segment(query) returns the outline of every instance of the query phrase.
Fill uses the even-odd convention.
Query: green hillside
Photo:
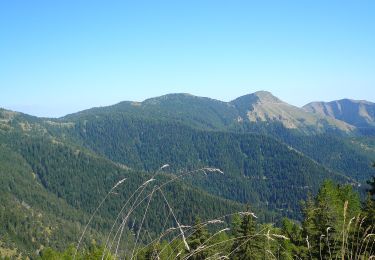
[[[142,102],[122,102],[112,106],[104,107],[94,108],[77,113],[65,116],[63,121],[75,121],[84,118],[88,119],[100,117],[124,116],[129,118],[154,120],[163,121],[172,121],[176,123],[180,123],[202,129],[213,130],[221,129],[222,130],[236,122],[238,114],[237,109],[229,103],[224,102],[208,98],[194,96],[187,94],[169,94],[161,97],[148,99]]]
[[[9,256],[23,254],[34,255],[45,246],[50,246],[58,249],[62,249],[77,239],[82,225],[88,220],[88,215],[83,211],[75,209],[64,200],[43,188],[43,186],[38,182],[36,174],[24,158],[19,154],[11,150],[2,144],[0,147],[0,195],[1,199],[0,214],[0,223],[2,223],[0,230],[0,255],[8,255],[4,253],[8,251]],[[89,232],[93,238],[97,238],[99,233],[90,229]]]
[[[164,120],[176,122],[188,125],[196,128],[208,130],[227,130],[242,129],[244,124],[255,124],[261,122],[281,123],[286,128],[293,129],[306,134],[312,134],[336,131],[346,134],[351,134],[355,131],[355,127],[344,122],[327,116],[306,112],[304,109],[289,105],[275,97],[271,93],[264,91],[261,91],[240,97],[230,102],[224,102],[208,98],[195,96],[187,94],[170,94],[159,97],[148,99],[142,102],[122,102],[112,106],[94,108],[63,117],[64,121],[76,120],[80,118],[85,118],[112,116],[124,116],[139,119],[147,119]]]
[[[0,208],[1,228],[0,233],[0,254],[5,256],[26,255],[34,256],[46,246],[59,250],[77,242],[94,211],[95,216],[90,223],[81,246],[106,245],[106,235],[114,228],[124,234],[121,243],[134,243],[139,235],[139,244],[161,232],[167,226],[173,226],[177,221],[186,225],[192,224],[197,216],[205,220],[244,210],[247,203],[256,213],[260,222],[271,222],[280,224],[282,217],[290,217],[297,220],[303,219],[299,201],[307,199],[309,193],[316,194],[324,181],[329,178],[340,184],[348,184],[362,191],[363,183],[372,177],[371,162],[375,156],[375,144],[372,136],[362,136],[344,123],[329,119],[321,120],[310,114],[303,120],[298,119],[308,114],[286,104],[269,94],[264,92],[242,97],[232,102],[224,102],[182,94],[173,94],[147,100],[141,103],[123,102],[113,106],[87,110],[58,119],[40,118],[6,110],[0,110],[0,180],[2,204]],[[120,220],[125,211],[131,213],[122,226]],[[124,179],[124,183],[112,192],[113,185]],[[292,122],[295,127],[287,127],[286,122]],[[97,208],[102,199],[106,198],[101,207]],[[162,171],[158,171],[162,165],[167,165]],[[281,110],[284,117],[277,116]],[[259,111],[255,118],[253,111]]]
[[[96,214],[88,230],[83,244],[90,244],[94,238],[98,243],[102,244],[123,204],[140,185],[149,179],[152,175],[143,172],[130,170],[123,166],[101,157],[83,148],[62,142],[46,134],[42,136],[38,134],[33,135],[17,130],[0,132],[1,148],[0,179],[2,204],[0,214],[2,226],[1,245],[2,252],[21,253],[31,255],[36,254],[38,249],[48,246],[58,249],[64,248],[72,243],[76,243],[91,214],[113,185],[123,178],[127,178],[125,183],[103,205]],[[210,195],[205,192],[181,183],[177,180],[163,187],[163,191],[178,220],[185,224],[192,223],[194,217],[199,215],[204,219],[217,217],[244,209],[242,205]],[[159,220],[147,218],[144,222],[150,232],[158,232],[166,220],[173,221],[168,216],[168,210],[159,208],[165,203],[161,193],[154,193],[153,202],[148,210],[149,214]],[[142,204],[132,213],[124,233],[124,241],[130,241],[132,236],[127,229],[136,228],[141,219],[146,206]],[[155,183],[143,191],[142,197],[147,196],[156,185],[161,185],[175,177],[167,174],[161,174],[156,178]],[[263,216],[260,211],[260,217],[267,218],[267,212]]]
[[[358,181],[366,180],[370,176],[371,160],[375,156],[375,152],[371,151],[363,152],[363,145],[357,146],[351,142],[353,135],[359,135],[358,131],[351,132],[353,128],[344,122],[327,117],[323,117],[289,105],[275,97],[269,92],[262,91],[241,97],[231,102],[223,102],[206,98],[201,98],[186,94],[172,94],[147,100],[143,102],[123,102],[113,106],[92,109],[70,115],[58,121],[65,125],[65,131],[69,125],[73,135],[77,135],[77,127],[83,138],[88,145],[95,141],[85,137],[85,124],[91,125],[102,120],[110,124],[121,124],[121,119],[126,127],[134,121],[138,126],[143,120],[147,125],[148,122],[170,124],[172,128],[177,124],[199,129],[239,133],[254,133],[271,136],[288,145],[328,168],[354,178]],[[112,130],[104,129],[102,134],[115,134],[109,138],[118,140],[114,149],[108,147],[104,148],[97,147],[93,148],[105,153],[109,158],[119,161],[142,161],[142,158],[130,158],[137,153],[131,146],[125,146]],[[264,117],[252,117],[255,108],[262,109]],[[294,126],[292,128],[285,125],[289,119]],[[110,154],[109,150],[120,151],[120,154]],[[123,158],[120,150],[127,153],[127,158]],[[136,165],[143,168],[141,162]],[[276,113],[281,113],[280,118]],[[113,127],[118,129],[118,125]],[[55,127],[52,131],[56,131]]]
[[[305,198],[308,191],[315,192],[324,179],[331,178],[344,183],[356,183],[354,180],[338,174],[322,166],[288,146],[267,136],[252,134],[239,134],[227,132],[200,131],[175,123],[130,119],[123,116],[112,116],[110,117],[101,117],[89,120],[82,119],[75,123],[75,127],[65,131],[64,135],[109,159],[133,169],[153,171],[163,164],[167,163],[171,165],[170,171],[189,170],[198,167],[210,166],[222,169],[225,174],[211,178],[204,178],[196,177],[191,179],[187,178],[189,182],[213,194],[243,203],[247,203],[271,210],[286,211],[282,214],[298,217],[299,201]]]

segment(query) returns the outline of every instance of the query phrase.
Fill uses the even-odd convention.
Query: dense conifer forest
[[[0,260],[361,260],[375,260],[375,0],[355,1],[330,0],[268,1],[173,0],[119,1],[67,0],[60,1],[0,0]]]
[[[359,195],[348,185],[338,185],[331,181],[325,181],[315,197],[310,197],[302,203],[302,222],[297,222],[287,218],[283,219],[281,225],[277,226],[271,223],[260,223],[256,214],[248,208],[243,211],[210,220],[202,220],[198,217],[193,221],[191,226],[182,226],[177,222],[175,227],[163,230],[160,234],[153,239],[149,236],[149,241],[145,240],[145,245],[139,246],[134,245],[126,247],[122,250],[113,250],[107,245],[100,247],[92,245],[76,254],[76,248],[71,247],[60,253],[48,248],[41,251],[41,259],[58,259],[74,257],[78,259],[113,259],[118,257],[128,259],[367,259],[375,253],[375,238],[373,233],[375,226],[375,201],[373,196],[375,192],[375,186],[374,181],[370,182],[371,186],[364,204],[360,202]]]
[[[171,95],[138,103],[124,102],[114,106],[92,109],[58,119],[40,118],[6,110],[0,110],[0,192],[2,202],[0,206],[0,254],[2,258],[61,259],[334,259],[353,259],[368,258],[374,254],[374,169],[371,164],[375,157],[374,136],[340,129],[344,124],[329,120],[315,128],[310,125],[300,129],[285,128],[284,122],[268,121],[255,122],[236,120],[244,115],[245,103],[255,97],[247,97],[232,104],[186,95]]]

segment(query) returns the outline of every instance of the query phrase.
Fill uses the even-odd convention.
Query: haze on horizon
[[[0,107],[40,116],[58,117],[70,113],[96,106],[110,105],[125,100],[138,101],[170,93],[186,93],[228,101],[259,90],[266,90],[283,100],[299,107],[311,101],[329,101],[345,98],[375,101],[375,16],[375,1],[269,1],[265,2],[237,1],[211,1],[172,1],[112,1],[104,3],[99,1],[67,1],[59,2],[1,1],[0,6]]]

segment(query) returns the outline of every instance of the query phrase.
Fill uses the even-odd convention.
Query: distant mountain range
[[[303,107],[308,112],[330,117],[339,120],[343,121],[358,128],[371,128],[375,127],[375,103],[370,102],[362,100],[357,100],[344,99],[330,102],[313,102],[308,104]]]
[[[7,224],[0,228],[0,248],[29,250],[45,246],[64,247],[76,237],[89,215],[113,184],[127,176],[130,189],[138,186],[162,165],[169,164],[168,170],[159,177],[158,181],[167,180],[179,173],[208,166],[221,169],[225,174],[194,175],[166,188],[166,196],[171,199],[177,215],[185,225],[191,222],[194,215],[206,218],[244,208],[249,203],[262,221],[278,221],[285,215],[299,220],[300,201],[310,192],[316,193],[321,183],[326,179],[332,179],[339,183],[348,183],[360,190],[373,173],[371,163],[375,158],[374,104],[370,102],[345,100],[322,103],[311,103],[301,108],[287,104],[266,91],[261,91],[226,102],[185,94],[171,94],[138,102],[125,101],[112,106],[93,108],[56,119],[35,117],[0,108],[0,195],[6,208],[0,206],[0,221]],[[89,230],[99,241],[113,219],[112,210],[121,206],[121,201],[129,196],[128,189],[118,194],[118,199],[98,212],[96,222],[97,230]],[[161,223],[146,223],[152,231],[160,228]],[[160,214],[157,207],[149,209],[154,215]],[[18,219],[22,225],[14,225],[11,219]],[[132,220],[135,226],[141,217]]]
[[[258,91],[258,92],[240,97],[230,102],[224,102],[208,98],[194,96],[189,94],[170,94],[155,98],[148,99],[142,102],[133,102],[125,101],[112,106],[90,109],[75,114],[67,115],[64,119],[74,118],[83,115],[97,113],[101,115],[112,113],[121,113],[137,117],[173,120],[196,127],[206,129],[217,129],[240,128],[243,124],[250,125],[256,125],[254,123],[280,124],[287,129],[292,129],[309,134],[313,134],[331,132],[339,133],[354,134],[359,127],[367,126],[374,127],[374,105],[370,102],[341,102],[341,111],[345,111],[345,115],[341,116],[337,114],[318,112],[325,110],[311,107],[316,107],[315,103],[311,103],[301,108],[293,106],[282,101],[267,91]]]
[[[280,122],[286,128],[293,129],[297,129],[304,132],[312,132],[319,133],[334,129],[348,133],[353,132],[356,128],[344,122],[318,114],[309,113],[300,108],[288,104],[275,97],[271,93],[264,91],[259,91],[259,92],[238,98],[231,102],[238,110],[243,118],[247,118],[251,122],[262,122],[266,121],[271,122]]]

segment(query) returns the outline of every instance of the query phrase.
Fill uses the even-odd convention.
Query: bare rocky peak
[[[256,96],[260,102],[265,103],[284,103],[284,102],[280,100],[280,99],[276,97],[271,93],[267,91],[258,91],[252,94],[252,95]]]
[[[371,127],[375,126],[375,103],[363,100],[340,99],[342,100],[338,100],[329,102],[313,102],[308,104],[303,107],[304,110],[309,112],[334,118],[348,123],[358,127]]]

